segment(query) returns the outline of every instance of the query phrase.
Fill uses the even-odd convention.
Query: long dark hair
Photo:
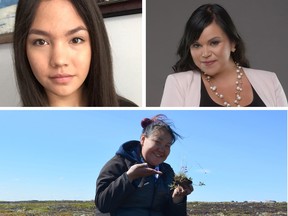
[[[88,75],[83,85],[85,94],[87,95],[88,106],[118,106],[118,97],[115,90],[113,75],[112,60],[109,41],[103,19],[96,0],[70,0],[83,20],[88,29],[91,43],[92,56],[91,57],[91,63]],[[16,13],[14,36],[13,44],[14,52],[14,62],[18,86],[23,106],[49,106],[47,96],[44,88],[37,80],[33,74],[32,70],[29,63],[26,51],[26,43],[29,31],[35,16],[37,10],[41,1],[37,0],[19,0]]]
[[[249,67],[249,63],[245,56],[245,48],[244,43],[242,39],[238,33],[234,24],[231,18],[227,12],[224,8],[217,4],[206,4],[201,6],[194,11],[189,19],[186,24],[184,34],[180,42],[177,53],[181,59],[173,66],[174,71],[178,72],[190,70],[196,70],[200,71],[194,62],[191,55],[190,51],[190,47],[194,42],[198,40],[204,29],[214,21],[218,24],[228,37],[230,41],[236,43],[236,51],[231,53],[232,59],[236,62],[245,67]]]

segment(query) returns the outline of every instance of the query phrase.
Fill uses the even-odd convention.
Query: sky
[[[269,200],[282,201],[287,201],[287,112],[282,110],[216,110],[166,110],[157,109],[153,110],[19,110],[0,110],[0,201],[49,200],[93,200],[95,195],[96,181],[101,168],[115,153],[121,144],[130,140],[139,140],[141,133],[140,123],[143,118],[150,117],[161,113],[166,115],[174,124],[175,131],[182,135],[183,139],[176,141],[171,148],[171,152],[166,162],[170,164],[176,173],[180,171],[182,166],[188,166],[188,176],[193,177],[194,187],[194,192],[188,196],[188,201],[265,201]],[[204,182],[205,186],[196,186],[199,181]]]

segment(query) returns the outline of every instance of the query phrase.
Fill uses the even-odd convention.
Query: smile
[[[217,61],[215,60],[211,61],[206,61],[200,62],[205,66],[210,66]]]
[[[156,157],[162,158],[163,156],[159,154],[155,154]]]

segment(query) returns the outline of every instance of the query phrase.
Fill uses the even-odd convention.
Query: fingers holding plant
[[[182,173],[178,175],[175,175],[174,180],[171,186],[170,187],[172,191],[173,189],[172,198],[174,203],[178,203],[182,201],[183,201],[184,197],[192,193],[194,189],[193,188],[192,183],[193,185],[192,179],[187,177],[185,174]]]

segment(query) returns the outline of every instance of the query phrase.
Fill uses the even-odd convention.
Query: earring
[[[232,52],[233,54],[236,50],[235,46],[232,50]]]

